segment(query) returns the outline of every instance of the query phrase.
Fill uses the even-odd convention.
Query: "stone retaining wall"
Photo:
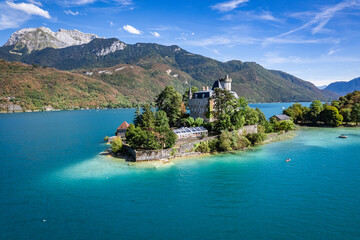
[[[245,126],[239,129],[238,132],[241,135],[251,134],[258,133],[258,125],[249,125]]]

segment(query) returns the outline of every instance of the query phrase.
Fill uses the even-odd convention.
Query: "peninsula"
[[[269,122],[259,108],[254,109],[250,108],[245,98],[239,96],[231,90],[232,79],[228,75],[215,81],[212,87],[205,86],[199,91],[196,86],[191,87],[182,95],[169,85],[157,96],[153,108],[148,104],[143,107],[142,112],[138,107],[133,121],[130,125],[125,122],[117,129],[115,137],[106,138],[111,144],[111,153],[115,156],[129,155],[133,161],[166,160],[176,157],[191,156],[205,153],[226,152],[245,149],[263,142],[268,138],[296,128],[290,117],[280,118],[272,117]]]

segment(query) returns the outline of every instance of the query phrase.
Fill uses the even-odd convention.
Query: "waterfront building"
[[[275,115],[271,118],[274,118],[278,121],[282,121],[291,120],[291,116],[290,118],[289,116],[284,114],[279,114],[281,115]]]
[[[130,125],[125,121],[117,128],[116,135],[121,137],[124,138],[125,138],[126,131],[127,129]]]
[[[238,96],[235,92],[231,91],[231,86],[232,80],[227,74],[225,77],[215,81],[211,89],[209,89],[208,85],[207,87],[203,87],[203,89],[194,93],[191,92],[191,88],[190,87],[189,98],[189,104],[190,116],[194,118],[195,119],[199,117],[204,119],[204,121],[212,122],[214,119],[210,117],[209,112],[213,110],[213,101],[211,97],[213,96],[215,88],[225,89],[229,91],[237,98],[238,98]]]

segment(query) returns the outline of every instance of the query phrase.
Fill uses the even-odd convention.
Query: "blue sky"
[[[8,0],[0,2],[0,45],[4,44],[13,32],[22,28],[46,26],[55,31],[61,28],[74,29],[104,37],[115,37],[127,43],[152,42],[167,45],[175,44],[191,52],[214,58],[221,61],[236,60],[257,62],[267,68],[285,71],[317,85],[323,85],[335,81],[347,81],[360,76],[360,0],[306,0],[300,1],[278,0],[269,1],[263,0],[185,0],[179,1],[151,0],[73,0],[24,0],[18,1]]]

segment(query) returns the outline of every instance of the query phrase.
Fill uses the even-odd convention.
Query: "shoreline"
[[[227,154],[240,152],[251,151],[255,151],[256,148],[272,143],[288,140],[296,137],[296,130],[283,133],[278,133],[268,134],[270,135],[263,143],[259,144],[239,150],[233,151],[216,152],[208,153],[195,152],[187,156],[179,156],[168,158],[152,160],[138,161],[134,161],[129,155],[123,154],[118,156],[107,149],[101,153],[105,153],[112,158],[117,159],[122,159],[127,163],[131,165],[138,165],[149,163],[174,164],[174,162],[198,157],[201,158],[209,156],[213,156],[221,154]]]

